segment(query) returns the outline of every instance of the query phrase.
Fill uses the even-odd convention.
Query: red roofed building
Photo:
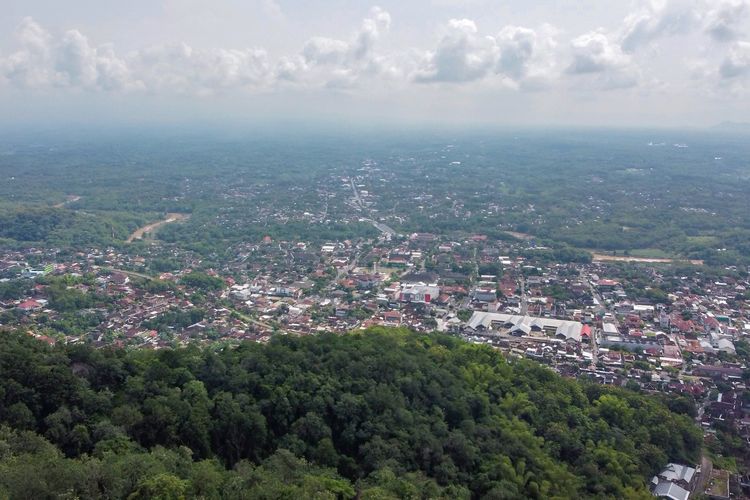
[[[390,326],[400,326],[402,319],[401,313],[397,311],[385,311],[383,315],[384,324]]]
[[[679,315],[673,315],[670,321],[670,325],[672,329],[675,329],[683,333],[689,333],[695,331],[695,323],[691,320],[685,320]]]
[[[608,279],[599,279],[601,280],[597,281],[596,285],[600,290],[605,291],[610,291],[620,284],[619,283],[619,282],[614,280]]]
[[[587,339],[585,340],[590,341],[591,337],[591,329],[590,325],[588,325],[584,324],[581,329],[581,337]]]
[[[29,312],[41,309],[42,305],[37,301],[32,299],[33,300],[27,300],[19,304],[16,308],[24,312]]]
[[[710,316],[706,316],[704,319],[704,326],[707,331],[720,329],[720,325],[719,321],[715,318]]]

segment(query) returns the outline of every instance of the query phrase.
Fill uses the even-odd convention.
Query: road
[[[344,276],[356,268],[360,259],[365,256],[363,251],[359,254],[355,254],[354,258],[351,263],[347,265],[337,269],[337,273],[336,277],[330,286],[335,287],[336,282]]]
[[[371,219],[363,219],[369,222],[377,229],[390,238],[399,234],[395,230],[388,226],[384,224]]]
[[[248,323],[251,323],[265,328],[273,331],[274,326],[269,324],[253,318],[242,313],[233,308],[228,308],[242,320]]]
[[[369,222],[389,239],[399,234],[395,230],[385,224],[381,223],[369,218],[363,219]],[[363,210],[369,212],[362,199],[354,183],[353,179],[350,179],[350,184],[354,197],[356,204],[356,208],[359,210]]]
[[[145,274],[132,271],[125,270],[109,267],[101,267],[101,269],[106,271],[113,272],[121,273],[128,276],[140,278],[148,280],[156,280],[157,278]]]
[[[520,281],[521,281],[521,296],[520,315],[525,317],[528,313],[528,304],[527,295],[525,291],[525,278],[522,277]]]
[[[353,179],[350,179],[350,182],[354,197],[358,206],[360,210],[365,209],[365,206],[355,185]]]
[[[711,476],[712,470],[712,464],[711,460],[704,455],[701,455],[701,471],[692,491],[695,493],[701,494],[705,491],[706,485]]]
[[[594,327],[591,331],[591,339],[592,361],[592,365],[596,366],[598,362],[598,334],[599,334],[598,330]]]
[[[592,365],[596,365],[598,361],[598,339],[600,332],[594,325],[591,331]],[[612,312],[609,308],[606,307],[603,298],[596,289],[593,284],[589,280],[590,291],[592,295],[598,302],[600,306]],[[619,329],[619,322],[616,314],[612,314],[614,325]],[[588,281],[588,277],[582,276],[582,278]]]

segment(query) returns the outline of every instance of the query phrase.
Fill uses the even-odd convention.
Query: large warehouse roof
[[[527,333],[534,327],[541,329],[555,329],[555,336],[563,337],[567,340],[572,339],[579,342],[581,338],[582,323],[575,321],[562,320],[551,318],[546,318],[487,312],[475,311],[468,322],[468,326],[473,329],[483,328],[488,330],[493,328],[493,324],[499,324],[508,325],[508,329],[514,331],[523,331]]]

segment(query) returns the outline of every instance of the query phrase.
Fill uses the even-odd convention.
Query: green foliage
[[[185,285],[207,291],[215,291],[220,290],[226,286],[226,283],[220,278],[206,274],[206,273],[194,271],[182,277],[180,281]]]
[[[165,331],[168,329],[182,329],[199,322],[204,318],[206,312],[202,309],[194,308],[187,310],[183,310],[175,308],[170,308],[169,310],[153,318],[143,322],[142,325],[146,328],[161,331]]]
[[[0,300],[4,301],[21,299],[27,295],[30,288],[30,282],[26,280],[12,280],[5,282],[0,282]]]
[[[467,309],[462,309],[457,312],[457,315],[458,319],[464,322],[468,321],[471,317],[472,315],[472,311]]]
[[[83,309],[91,308],[104,303],[108,300],[107,296],[90,293],[74,288],[65,286],[64,284],[53,284],[47,289],[47,293],[50,307],[56,311],[63,312],[77,311]]]
[[[549,262],[554,261],[558,262],[579,263],[590,263],[592,260],[592,256],[590,252],[566,246],[560,246],[556,248],[543,250],[535,249],[529,250],[523,253],[528,258],[532,258],[544,262]]]
[[[87,245],[104,245],[111,244],[117,239],[123,240],[135,229],[147,220],[148,215],[138,215],[116,211],[83,213],[65,209],[18,205],[11,208],[0,207],[0,239],[25,243],[44,243],[55,246],[77,247],[81,248]]]
[[[474,496],[548,498],[593,497],[622,498],[645,493],[647,477],[667,460],[695,462],[702,438],[689,417],[673,413],[657,399],[624,390],[567,381],[532,361],[508,361],[488,347],[470,345],[451,337],[377,328],[362,334],[297,337],[279,336],[266,345],[247,343],[221,350],[190,348],[156,351],[93,350],[85,346],[49,347],[23,335],[7,333],[0,340],[0,422],[16,427],[0,440],[0,487],[10,492],[33,486],[22,479],[31,473],[40,499],[53,492],[74,491],[85,497],[102,496],[101,488],[110,488],[114,497],[147,498],[161,495],[252,498],[353,498],[359,491],[363,498],[469,498]],[[17,451],[17,440],[35,442],[32,452]],[[20,428],[43,434],[53,445]]]
[[[377,162],[379,173],[363,180],[375,195],[375,207],[384,217],[392,213],[398,232],[481,233],[492,239],[508,239],[507,229],[529,233],[547,246],[538,257],[583,263],[592,257],[578,248],[637,254],[681,256],[723,266],[746,262],[750,253],[750,226],[745,202],[748,177],[742,158],[747,157],[747,141],[721,134],[680,132],[691,148],[647,148],[654,131],[527,131],[460,134],[334,134],[313,133],[233,138],[208,134],[183,136],[128,134],[86,136],[85,140],[70,140],[60,136],[35,137],[6,143],[13,154],[0,157],[0,175],[7,180],[0,187],[0,245],[40,242],[67,247],[121,243],[135,228],[159,219],[167,212],[191,213],[191,219],[160,227],[157,238],[209,256],[220,256],[236,242],[259,242],[266,234],[277,240],[324,241],[375,237],[378,233],[370,224],[353,220],[351,208],[344,204],[351,191],[334,179],[353,175],[365,157]],[[172,270],[170,261],[150,261],[151,271]],[[58,209],[50,206],[64,201],[71,194],[81,198]],[[325,204],[325,220],[302,216],[304,212],[319,214]],[[711,161],[714,152],[724,151],[726,162]],[[447,140],[454,146],[451,152],[443,151]],[[37,148],[38,140],[55,147]],[[461,159],[458,168],[450,159]]]
[[[552,297],[556,300],[563,301],[569,300],[571,297],[571,295],[567,288],[563,286],[558,284],[553,285],[544,287],[542,291],[544,295]]]

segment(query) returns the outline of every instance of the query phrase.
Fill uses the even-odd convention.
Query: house
[[[481,302],[492,302],[496,300],[496,293],[494,289],[486,288],[475,288],[472,294],[474,300]]]
[[[592,334],[590,325],[588,325],[584,324],[581,329],[581,335],[582,341],[586,342],[590,342],[591,340]]]
[[[415,284],[406,284],[402,285],[399,295],[399,300],[402,302],[417,303],[430,303],[433,298],[438,298],[440,291],[438,286],[433,284],[428,285],[423,283],[417,283]]]
[[[25,313],[27,313],[39,310],[42,308],[42,304],[35,300],[31,299],[22,302],[16,306],[17,309]]]
[[[720,378],[735,379],[740,379],[743,373],[743,369],[735,366],[715,365],[702,365],[694,368],[693,373],[694,375],[720,379]]]
[[[619,286],[619,282],[614,280],[608,279],[600,279],[596,284],[597,288],[602,292],[609,292],[613,291],[615,287]]]
[[[619,331],[616,325],[608,322],[603,324],[603,329],[602,329],[605,336],[615,335],[619,335]]]
[[[687,466],[673,463],[669,463],[657,476],[659,478],[676,484],[688,490],[691,488],[694,477],[697,469]]]
[[[728,339],[722,338],[717,341],[717,346],[720,351],[730,354],[736,354],[736,350],[734,345],[732,341]]]
[[[653,477],[651,481],[652,491],[653,495],[659,498],[664,498],[674,500],[688,500],[695,476],[696,469],[688,466],[673,463],[669,463],[658,475]]]
[[[387,311],[383,313],[383,321],[384,325],[389,326],[400,326],[402,319],[401,314],[397,311]]]
[[[668,481],[660,480],[655,477],[657,481],[652,490],[653,495],[658,498],[663,498],[673,500],[688,500],[690,493],[688,491],[676,484]]]

